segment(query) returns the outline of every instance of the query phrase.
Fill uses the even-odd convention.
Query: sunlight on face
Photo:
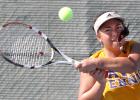
[[[100,27],[99,31],[98,31],[100,35],[99,38],[103,43],[104,47],[107,48],[113,49],[114,47],[114,50],[119,50],[120,46],[119,45],[118,39],[120,34],[124,29],[123,22],[120,20],[116,19],[112,19],[106,22]]]
[[[102,31],[100,32],[104,33],[108,35],[111,35],[113,33],[120,34],[124,29],[122,22],[123,21],[121,21],[117,19],[112,19],[106,22],[100,27],[99,31]]]
[[[109,27],[104,27],[106,28],[101,29],[101,33],[102,32],[109,35],[110,34],[114,31],[113,28]],[[117,33],[121,33],[122,32],[124,28],[123,29],[123,25],[120,24],[116,26],[115,32]]]

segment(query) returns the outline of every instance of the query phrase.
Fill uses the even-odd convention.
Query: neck
[[[115,57],[120,56],[118,55],[122,52],[120,50],[118,51],[119,50],[115,51],[116,50],[113,51],[112,49],[112,51],[105,48],[103,50],[107,58],[108,57]]]

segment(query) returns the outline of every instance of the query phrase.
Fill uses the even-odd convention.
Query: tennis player
[[[93,27],[96,34],[96,36],[98,40],[102,45],[102,47],[99,51],[95,52],[92,56],[85,60],[84,60],[79,64],[74,67],[78,68],[80,71],[80,82],[79,95],[78,100],[140,100],[140,45],[138,42],[131,40],[126,40],[125,36],[129,34],[129,32],[128,28],[125,24],[124,18],[116,12],[105,12],[98,16],[95,21]],[[107,74],[105,73],[108,72]]]

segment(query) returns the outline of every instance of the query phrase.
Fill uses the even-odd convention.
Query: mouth
[[[115,45],[120,46],[121,44],[121,43],[117,41],[115,41],[111,42]]]
[[[122,46],[123,42],[123,37],[124,39],[123,35],[120,35],[116,38],[112,38],[112,42],[115,47],[119,47],[120,48]]]
[[[126,43],[126,39],[124,38],[122,39],[121,40],[121,41],[116,40],[112,40],[113,48],[117,48],[121,51],[123,51],[125,43]]]
[[[112,42],[113,46],[112,44],[113,48],[118,48],[122,47],[122,45],[121,41],[113,40]]]

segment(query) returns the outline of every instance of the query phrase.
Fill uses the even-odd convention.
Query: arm
[[[103,58],[89,59],[82,61],[81,64],[77,65],[79,66],[75,66],[77,67],[81,70],[79,71],[88,72],[95,70],[95,68],[105,69],[110,70],[118,71],[123,73],[127,72],[131,72],[130,73],[136,70],[140,65],[140,44],[138,43],[134,44],[134,45],[131,52],[128,57],[123,57],[107,58]]]
[[[129,72],[130,72],[130,73],[135,71],[137,69],[136,66],[137,68],[136,64],[137,65],[134,61],[134,58],[132,57],[133,58],[129,57],[117,57],[115,58],[101,59],[99,59],[99,66],[100,64],[99,68],[108,70],[112,70],[124,73]]]
[[[106,80],[105,82],[104,73],[102,72],[96,71],[95,73],[91,75],[91,74],[81,72],[80,77],[80,83],[79,96],[78,100],[100,100],[102,96],[105,86]],[[96,77],[96,81],[95,79]]]

